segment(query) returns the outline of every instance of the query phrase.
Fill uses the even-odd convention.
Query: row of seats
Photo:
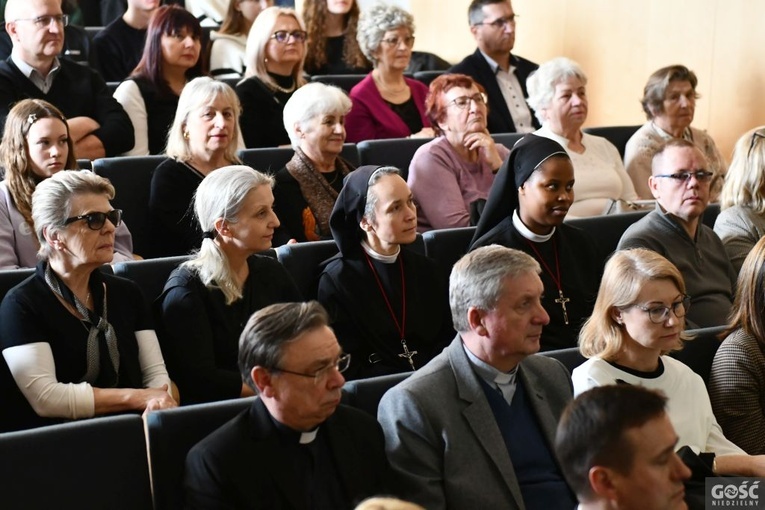
[[[145,424],[138,415],[113,416],[0,435],[0,493],[8,508],[42,509],[63,508],[130,510],[174,510],[183,507],[183,474],[185,457],[193,445],[252,404],[253,397],[184,407],[149,413]],[[403,373],[347,382],[343,389],[343,402],[376,416],[380,399],[387,390],[411,375]],[[722,328],[709,328],[693,332],[697,338],[675,357],[686,363],[706,380],[719,342],[717,338]],[[571,371],[585,360],[576,348],[540,353],[559,360]]]
[[[123,210],[123,217],[133,236],[134,252],[140,254],[149,253],[149,215],[146,205],[149,199],[151,176],[157,165],[164,160],[165,156],[141,156],[139,157],[121,157],[97,159],[91,163],[85,159],[79,162],[81,168],[90,168],[98,174],[109,179],[116,188],[116,196],[112,203],[114,207]],[[401,170],[402,176],[406,179],[410,162],[417,149],[431,139],[425,138],[405,138],[401,139],[367,140],[356,144],[345,144],[341,156],[355,166],[373,164],[395,166]],[[245,164],[264,172],[273,173],[282,168],[293,156],[293,149],[285,147],[249,149],[240,151],[239,156]],[[496,142],[510,148],[524,135],[516,133],[492,134]],[[630,130],[634,131],[637,126],[621,127],[593,128],[592,132],[597,131],[604,135],[607,130],[613,133],[615,142],[619,141],[618,136]],[[623,145],[619,148],[623,153]]]

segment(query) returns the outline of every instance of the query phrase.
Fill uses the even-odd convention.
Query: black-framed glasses
[[[23,21],[27,21],[32,22],[39,28],[48,28],[53,22],[58,26],[64,27],[68,26],[69,22],[69,16],[64,14],[65,15],[49,15],[39,16],[35,18],[16,19],[14,22]]]
[[[486,94],[480,92],[470,96],[460,96],[449,102],[446,106],[453,105],[460,109],[464,109],[469,108],[471,101],[476,103],[478,105],[483,105],[487,104],[488,99]]]
[[[661,174],[652,176],[655,178],[670,178],[677,182],[687,183],[694,176],[698,182],[705,183],[710,181],[714,175],[714,173],[706,170],[698,170],[696,171],[685,171],[672,174]]]
[[[650,321],[657,324],[662,324],[668,319],[670,311],[671,310],[677,318],[684,318],[690,307],[690,296],[685,295],[681,300],[673,303],[669,306],[661,306],[647,307],[637,304],[631,305],[647,313],[648,313]]]
[[[102,229],[107,219],[113,224],[115,228],[121,224],[122,220],[122,210],[118,209],[114,209],[108,212],[94,212],[65,219],[64,225],[68,225],[71,223],[82,220],[86,221],[88,228],[95,231]]]
[[[475,25],[483,25],[492,26],[493,28],[500,29],[504,28],[507,25],[514,27],[517,23],[517,19],[519,16],[514,14],[510,16],[497,18],[496,20],[489,22],[483,22],[475,23]]]
[[[307,36],[307,32],[302,30],[288,31],[284,30],[280,30],[273,33],[272,37],[270,38],[275,40],[279,43],[287,43],[291,37],[295,42],[304,42]]]
[[[313,379],[315,386],[327,379],[333,370],[337,370],[339,373],[343,373],[350,366],[351,354],[343,354],[336,361],[320,369],[313,373],[306,373],[293,371],[277,367],[273,368],[272,370],[284,373]]]
[[[764,128],[756,130],[752,134],[752,135],[749,148],[747,154],[747,160],[751,155],[751,153],[754,147],[755,143],[758,138],[765,138],[765,128]]]
[[[413,47],[415,40],[415,36],[408,36],[404,37],[393,37],[380,40],[383,43],[390,45],[394,47],[398,47],[403,42],[405,46],[409,48]]]

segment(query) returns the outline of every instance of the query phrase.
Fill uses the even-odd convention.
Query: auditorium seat
[[[166,282],[171,272],[179,265],[189,259],[188,255],[183,256],[167,257],[151,259],[119,262],[113,265],[114,274],[134,281],[140,288],[143,294],[147,304],[151,305],[156,298],[162,293]]]
[[[23,268],[21,269],[14,269],[0,270],[0,302],[2,300],[8,291],[30,276],[34,275],[34,268]]]
[[[133,239],[134,253],[146,257],[151,256],[151,240],[149,234],[149,218],[148,207],[152,174],[155,169],[167,156],[139,156],[137,157],[120,157],[96,159],[93,163],[93,171],[100,176],[108,178],[115,187],[116,194],[111,203],[114,208],[123,210],[123,219],[130,230]]]
[[[685,342],[682,350],[670,353],[670,356],[684,363],[700,376],[708,386],[711,368],[714,357],[721,343],[720,334],[725,331],[726,326],[717,326],[686,331],[690,335],[695,337],[692,340]]]
[[[366,140],[357,144],[360,160],[360,165],[370,165],[393,166],[399,169],[403,178],[407,180],[410,163],[416,151],[423,145],[431,141],[433,138],[394,138],[392,139]]]
[[[491,135],[495,142],[503,145],[507,148],[511,150],[515,144],[526,135],[523,133],[496,133]]]
[[[77,159],[77,166],[82,170],[92,170],[93,168],[92,161],[88,159]]]
[[[321,263],[339,252],[334,240],[315,241],[282,245],[276,249],[278,259],[286,269],[295,282],[303,297],[308,300],[317,298],[318,280],[321,273]]]
[[[149,413],[146,419],[146,423],[149,451],[149,461],[151,466],[154,510],[174,510],[182,508],[184,499],[183,482],[185,459],[189,450],[198,442],[243,411],[251,406],[256,396],[182,407],[157,411]],[[267,459],[252,459],[253,462],[267,462]]]
[[[702,220],[704,224],[713,229],[716,219],[720,212],[720,202],[717,203],[710,203],[707,207],[704,213]]]
[[[580,352],[578,347],[573,347],[571,348],[559,349],[555,350],[539,352],[538,355],[546,356],[558,360],[567,368],[570,373],[576,368],[587,360]]]
[[[364,74],[347,74],[345,75],[315,75],[311,77],[311,82],[318,82],[339,87],[349,93],[354,86],[363,80],[367,76]]]
[[[616,126],[594,127],[584,128],[583,131],[589,134],[605,138],[611,142],[617,148],[623,160],[624,158],[625,148],[628,141],[632,136],[641,126],[639,125],[631,125],[627,126]]]
[[[425,247],[425,252],[427,256],[434,259],[440,264],[447,275],[451,272],[452,267],[463,255],[467,253],[470,243],[475,232],[475,227],[458,227],[453,228],[434,230],[428,231],[422,234]]]
[[[100,510],[106,508],[113,510],[148,510],[152,508],[151,490],[143,420],[137,415],[120,415],[79,421],[0,435],[0,507],[10,509],[40,510],[61,509]]]
[[[384,394],[391,388],[409,377],[413,372],[400,373],[350,381],[346,382],[342,390],[342,403],[359,409],[368,413],[376,418],[379,403]]]
[[[567,220],[568,224],[582,229],[588,232],[596,241],[600,246],[605,255],[610,255],[616,248],[625,230],[631,225],[646,215],[650,211],[633,212],[583,218],[575,218]]]
[[[292,158],[294,154],[294,150],[290,147],[276,147],[272,148],[262,148],[246,149],[239,151],[238,155],[245,165],[249,166],[259,171],[273,175],[287,164]],[[359,166],[359,157],[356,144],[346,142],[340,155],[355,167]]]
[[[443,70],[427,70],[425,71],[419,71],[414,73],[414,78],[423,83],[429,86],[435,79],[446,72]]]

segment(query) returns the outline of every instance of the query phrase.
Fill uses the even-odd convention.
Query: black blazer
[[[474,53],[466,57],[459,63],[453,66],[448,72],[465,74],[471,77],[485,88],[488,96],[489,112],[487,122],[489,133],[505,133],[517,131],[512,118],[493,71],[478,48]],[[529,75],[539,67],[537,64],[521,57],[511,54],[511,65],[516,67],[515,72],[523,91],[524,97],[528,97],[526,82]],[[532,110],[532,122],[535,128],[539,129],[540,125]]]
[[[305,488],[297,485],[292,461],[282,450],[277,430],[262,400],[257,398],[251,408],[243,412],[193,447],[187,456],[185,480],[186,509],[304,509],[306,500]],[[365,498],[388,492],[390,468],[385,454],[382,430],[374,418],[357,409],[340,405],[329,419],[321,425],[326,431],[342,486],[351,508]]]

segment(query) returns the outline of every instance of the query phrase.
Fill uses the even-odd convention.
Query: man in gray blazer
[[[516,250],[492,245],[480,248],[464,256],[453,268],[450,279],[450,301],[454,326],[460,334],[441,354],[409,378],[386,393],[379,406],[378,419],[384,430],[388,457],[397,476],[401,495],[429,509],[523,509],[528,508],[573,509],[577,502],[564,479],[553,453],[556,426],[561,413],[572,397],[570,374],[562,364],[550,358],[534,355],[539,349],[540,334],[550,319],[541,304],[543,286],[539,277],[540,266],[531,256]]]

